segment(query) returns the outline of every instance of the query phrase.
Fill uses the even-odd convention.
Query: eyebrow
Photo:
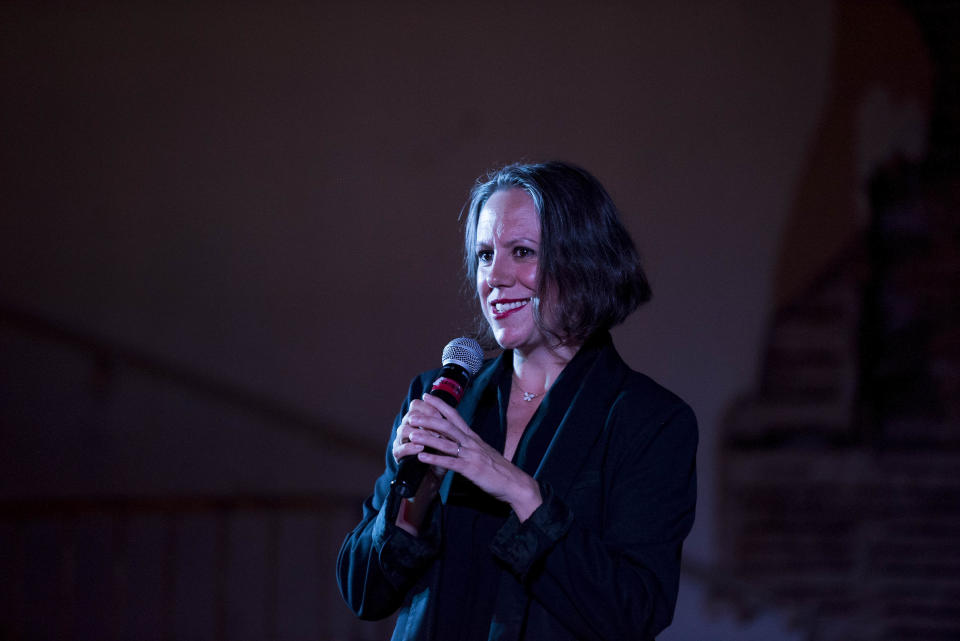
[[[539,244],[540,241],[535,240],[531,238],[525,237],[520,237],[509,240],[503,244],[507,246],[511,246],[522,243]],[[476,242],[476,246],[487,246],[492,244],[478,239]]]

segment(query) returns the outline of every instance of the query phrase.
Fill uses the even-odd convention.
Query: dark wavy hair
[[[599,330],[607,330],[619,324],[632,312],[651,298],[652,292],[635,247],[619,216],[616,206],[600,182],[584,169],[564,162],[553,161],[534,164],[510,164],[492,172],[478,180],[465,207],[465,264],[468,281],[475,288],[477,270],[476,231],[480,211],[488,199],[496,192],[513,188],[523,189],[530,195],[538,212],[541,232],[538,266],[537,295],[541,301],[549,301],[552,328],[546,325],[539,305],[533,309],[538,326],[564,343],[582,342]]]

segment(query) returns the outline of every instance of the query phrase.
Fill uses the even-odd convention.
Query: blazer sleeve
[[[391,481],[395,478],[397,466],[392,454],[392,444],[398,427],[407,411],[411,399],[420,397],[423,389],[423,377],[418,377],[411,384],[407,398],[394,421],[385,457],[385,470],[375,483],[374,492],[363,503],[361,521],[346,537],[340,548],[337,563],[337,580],[342,597],[358,617],[369,620],[382,619],[394,613],[403,603],[408,592],[440,552],[440,521],[437,509],[429,511],[419,537],[415,537],[388,520]]]
[[[606,442],[601,471],[595,477],[596,491],[581,496],[589,496],[591,518],[583,518],[546,484],[541,483],[544,502],[522,525],[513,514],[497,534],[491,548],[549,614],[580,639],[651,639],[671,622],[677,597],[682,543],[693,525],[696,496],[695,458],[697,427],[693,411],[680,399],[653,415],[626,396],[617,400],[607,417],[604,429],[612,430],[613,437]]]

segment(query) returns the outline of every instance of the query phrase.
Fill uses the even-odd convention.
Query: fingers
[[[477,438],[472,432],[466,434],[447,419],[435,417],[416,417],[422,429],[418,430],[411,430],[407,435],[411,440],[446,453],[456,452],[456,445],[461,445],[470,442],[474,442]],[[446,445],[453,444],[452,450]]]
[[[455,409],[436,396],[424,394],[422,404],[428,406],[439,415],[449,420],[462,430],[468,430],[469,428]]]
[[[491,496],[509,504],[524,520],[542,501],[536,481],[509,461],[499,452],[482,440],[464,421],[455,409],[435,396],[424,395],[423,400],[413,400],[398,432],[394,453],[414,453],[421,462],[433,466],[433,470],[450,470],[461,474]]]
[[[428,447],[437,452],[447,456],[456,456],[461,449],[460,443],[427,430],[414,430],[409,437],[412,444],[421,446],[421,450],[426,447]]]
[[[435,438],[433,443],[429,442],[430,437],[424,434],[417,434],[416,439],[421,442],[427,442],[427,448],[417,454],[417,459],[424,463],[442,471],[441,475],[449,470],[466,475],[469,468],[467,464],[467,448],[465,444],[461,444],[444,438]]]
[[[403,418],[397,430],[391,453],[397,461],[407,456],[414,455],[422,451],[427,447],[439,450],[434,442],[454,438],[445,432],[451,432],[450,427],[437,408],[419,399],[411,402],[407,413]],[[430,439],[423,439],[417,444],[410,437],[415,434],[428,434]],[[449,413],[454,416],[456,411],[443,403]]]
[[[433,396],[425,395],[422,404],[418,405],[418,409],[425,407],[430,408],[430,417],[423,417],[418,414],[417,418],[422,421],[422,427],[436,431],[453,441],[462,442],[478,438],[456,410],[438,398]],[[435,420],[430,420],[431,416]]]
[[[392,454],[397,461],[407,456],[415,455],[424,450],[423,445],[411,441],[405,434],[403,425],[398,431],[392,447]]]
[[[417,399],[412,400],[408,409],[408,413],[412,412],[427,415],[432,415],[441,416],[441,408],[434,405],[425,400]],[[422,399],[434,399],[437,401],[450,412],[456,412],[454,410],[434,397],[425,394]]]

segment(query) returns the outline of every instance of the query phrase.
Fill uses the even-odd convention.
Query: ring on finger
[[[461,445],[459,442],[458,445],[456,455],[457,458],[460,458],[461,452]]]

